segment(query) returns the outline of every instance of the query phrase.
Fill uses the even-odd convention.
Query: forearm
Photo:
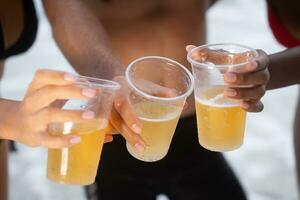
[[[16,108],[19,103],[19,102],[11,100],[1,99],[0,100],[0,139],[12,139],[13,137],[10,132],[11,126],[13,126],[14,117],[17,117],[13,115],[17,114],[11,110]]]
[[[288,49],[287,50],[277,53],[273,54],[269,56],[270,60],[269,66],[268,68],[270,72],[271,77],[269,82],[267,86],[267,89],[274,89],[288,86],[298,84],[300,83],[300,47],[294,47],[296,48]]]
[[[113,56],[107,35],[100,21],[93,8],[97,2],[88,0],[83,1],[79,0],[44,0],[44,5],[50,22],[52,26],[53,35],[63,53],[74,68],[82,75],[95,76],[101,78],[111,79],[115,76],[123,74],[124,68],[122,64]]]

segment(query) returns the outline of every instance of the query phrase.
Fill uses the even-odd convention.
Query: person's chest
[[[189,10],[192,7],[196,6],[200,9],[208,6],[208,0],[147,0],[149,1],[141,0],[125,0],[127,1],[121,0],[93,0],[98,2],[97,10],[101,20],[107,21],[120,20],[130,20],[147,17],[159,12],[159,13],[164,12],[177,12]]]
[[[119,57],[125,65],[127,64],[135,58],[147,55],[159,55],[169,57],[186,64],[186,58],[185,45],[190,44],[200,44],[205,42],[205,21],[206,1],[190,0],[183,1],[179,0],[150,1],[130,0],[127,5],[122,1],[112,0],[112,2],[107,2],[113,7],[115,1],[115,8],[118,7],[118,9],[110,8],[104,12],[114,12],[114,18],[109,18],[105,13],[101,13],[101,8],[97,11],[108,35],[114,51]],[[118,16],[126,16],[124,17],[117,20]],[[116,5],[119,1],[120,5]],[[122,6],[124,9],[120,9]]]

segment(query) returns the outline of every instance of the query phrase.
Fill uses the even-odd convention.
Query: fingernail
[[[145,148],[144,145],[138,142],[139,143],[137,143],[134,145],[136,149],[140,152],[143,152]]]
[[[225,73],[225,81],[230,82],[234,82],[238,79],[237,78],[236,74],[231,73],[227,73],[226,75]]]
[[[96,94],[96,90],[89,88],[85,88],[83,89],[82,90],[82,95],[86,96],[87,97],[94,97]]]
[[[85,119],[92,119],[96,116],[95,115],[93,111],[86,110],[88,111],[84,111],[82,114],[82,118]]]
[[[230,88],[226,88],[224,91],[224,92],[226,96],[230,96],[233,97],[237,95],[237,93],[235,89]]]
[[[73,82],[78,79],[77,78],[77,77],[69,73],[65,73],[64,75],[64,79],[67,81]]]
[[[76,137],[73,137],[68,141],[72,144],[76,144],[81,142],[81,137],[75,136]]]
[[[132,124],[132,126],[131,126],[133,131],[136,133],[140,134],[142,130],[141,129],[137,124]]]
[[[241,106],[243,109],[248,109],[250,106],[248,103],[244,102],[243,103],[242,101]]]

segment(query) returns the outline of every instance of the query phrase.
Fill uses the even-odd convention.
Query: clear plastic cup
[[[223,91],[226,84],[224,81],[224,74],[229,71],[239,73],[245,72],[246,68],[250,61],[256,58],[259,54],[253,49],[246,46],[235,44],[211,44],[209,45],[199,46],[190,51],[187,56],[188,61],[190,62],[192,66],[195,85],[194,90],[197,120],[199,143],[205,148],[214,151],[228,151],[236,149],[243,144],[246,116],[246,112],[239,107],[240,100],[227,98],[223,95]],[[248,87],[251,85],[239,85],[233,87]]]
[[[130,100],[134,108],[135,112],[143,124],[141,135],[146,144],[145,152],[139,152],[131,145],[127,142],[127,149],[132,156],[142,161],[151,162],[157,161],[166,156],[186,99],[191,93],[193,89],[193,79],[192,75],[184,66],[173,60],[164,57],[154,56],[146,56],[138,59],[132,62],[128,67],[126,71],[126,78],[132,91],[131,93]]]
[[[68,134],[80,135],[82,140],[80,143],[68,148],[56,149],[48,149],[47,176],[50,180],[63,184],[70,184],[87,185],[94,182],[97,171],[105,135],[105,130],[108,124],[108,118],[110,114],[115,92],[121,87],[118,83],[111,81],[87,77],[79,76],[79,78],[75,84],[80,87],[96,89],[97,93],[93,98],[88,101],[84,101],[76,99],[70,99],[64,104],[63,109],[72,110],[89,110],[95,112],[95,118],[82,123],[67,122],[65,123],[52,123],[48,125],[48,130],[50,134],[57,135],[70,135]]]

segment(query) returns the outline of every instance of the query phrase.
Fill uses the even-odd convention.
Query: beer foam
[[[227,107],[235,107],[239,106],[239,102],[238,101],[233,99],[225,98],[223,94],[221,93],[212,98],[208,99],[206,98],[202,98],[198,96],[195,97],[196,101],[197,102],[204,105],[214,107],[218,107],[222,108]]]
[[[165,114],[163,118],[151,118],[139,117],[141,120],[153,122],[163,122],[172,120],[180,116],[181,113],[179,112],[174,112],[176,113],[171,113],[166,115]]]

